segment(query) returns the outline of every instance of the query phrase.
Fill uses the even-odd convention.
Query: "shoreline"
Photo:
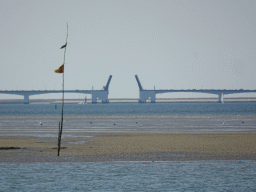
[[[83,137],[86,133],[81,133],[81,137],[75,137],[63,138],[61,147],[66,147],[60,150],[60,156],[57,158],[57,138],[46,137],[42,138],[25,136],[1,136],[0,143],[0,163],[25,163],[48,162],[102,162],[125,161],[187,161],[210,160],[256,160],[256,133],[195,133],[191,134],[185,133],[102,133],[95,133],[95,137]],[[2,149],[5,147],[18,147],[21,149]]]

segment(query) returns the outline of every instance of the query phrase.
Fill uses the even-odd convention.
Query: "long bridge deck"
[[[146,103],[146,102],[149,98],[152,103],[156,102],[156,94],[169,93],[175,93],[179,92],[190,93],[202,93],[213,94],[218,95],[218,98],[219,102],[224,102],[224,95],[230,94],[245,93],[251,93],[255,92],[256,94],[256,90],[242,89],[236,90],[238,89],[183,89],[165,89],[154,90],[156,89],[151,90],[143,89],[142,85],[141,84],[137,75],[135,75],[139,88],[139,102],[142,103]],[[97,103],[98,98],[102,100],[102,103],[107,103],[109,102],[108,97],[109,90],[109,86],[112,76],[113,75],[110,75],[108,80],[106,86],[104,86],[102,90],[66,90],[63,92],[68,93],[74,93],[91,94],[92,96],[92,103]],[[4,90],[6,91],[0,90],[0,93],[5,94],[9,94],[20,95],[24,96],[24,103],[29,103],[29,96],[34,95],[46,94],[53,93],[60,93],[63,91],[61,90]]]
[[[142,85],[141,84],[137,75],[135,75],[136,80],[138,84],[140,96],[139,102],[144,103],[145,103],[149,97],[152,103],[156,102],[156,94],[168,93],[169,92],[175,93],[180,92],[187,92],[202,93],[213,94],[218,95],[219,101],[223,103],[224,101],[224,95],[230,94],[243,93],[249,93],[256,92],[256,90],[247,90],[241,89],[237,90],[217,89],[170,89],[162,90],[164,89],[156,90],[151,90],[143,89]]]
[[[108,100],[109,88],[110,82],[112,78],[112,75],[110,75],[107,82],[106,86],[105,87],[104,85],[102,90],[64,90],[64,93],[74,93],[91,94],[92,96],[92,103],[97,103],[97,98],[101,99],[102,101],[102,103],[106,103],[110,102]],[[60,93],[63,91],[61,90],[4,90],[6,91],[0,90],[0,93],[5,94],[9,94],[20,95],[24,96],[24,103],[27,104],[29,103],[29,96],[34,95],[46,94],[53,93]]]

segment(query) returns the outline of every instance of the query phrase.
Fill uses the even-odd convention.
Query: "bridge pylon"
[[[97,103],[97,98],[101,99],[102,101],[102,103],[109,103],[108,97],[109,91],[109,85],[112,78],[112,75],[110,75],[108,80],[106,84],[106,86],[103,86],[103,90],[92,90],[92,103],[95,104]]]
[[[139,87],[139,103],[146,103],[146,101],[149,97],[151,101],[151,103],[155,103],[156,101],[156,92],[153,90],[144,90],[141,84],[137,75],[135,75],[135,77]]]

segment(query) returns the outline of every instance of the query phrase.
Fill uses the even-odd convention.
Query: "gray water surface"
[[[254,191],[256,188],[256,161],[192,161],[190,162],[131,162],[91,163],[46,163],[24,164],[16,164],[0,163],[0,181],[1,191],[56,191],[145,191]]]

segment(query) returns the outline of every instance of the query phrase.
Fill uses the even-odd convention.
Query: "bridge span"
[[[92,96],[92,103],[95,104],[97,103],[97,98],[98,98],[102,100],[102,103],[108,103],[109,101],[108,97],[109,91],[109,85],[112,78],[112,75],[110,75],[108,80],[106,86],[104,86],[102,90],[64,90],[64,93],[74,93],[91,94]],[[0,93],[5,94],[21,95],[24,96],[24,102],[25,104],[29,104],[29,96],[34,95],[46,94],[53,93],[62,93],[62,90],[22,90],[7,90],[3,91],[0,91]]]
[[[216,89],[190,89],[186,90],[180,89],[182,90],[175,89],[171,89],[161,90],[163,89],[157,90],[149,90],[143,89],[142,85],[141,84],[137,75],[135,75],[136,80],[138,84],[139,90],[139,102],[142,103],[146,103],[146,101],[149,97],[152,104],[156,102],[156,94],[159,94],[171,92],[175,93],[176,92],[186,92],[201,93],[205,93],[218,95],[218,100],[220,103],[224,103],[224,95],[230,94],[243,93],[256,92],[256,90],[245,90],[241,89],[237,90]]]

